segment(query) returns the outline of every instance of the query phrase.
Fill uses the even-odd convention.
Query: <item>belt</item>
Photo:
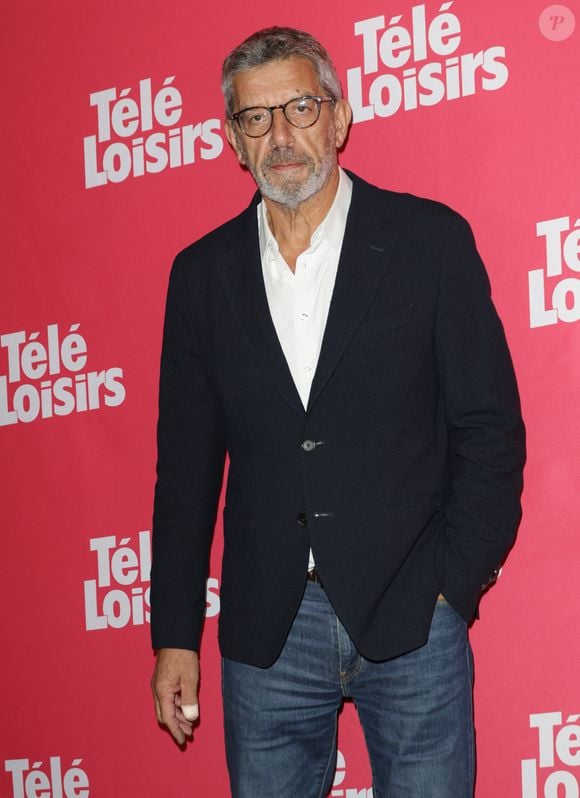
[[[318,583],[322,585],[321,578],[315,566],[313,569],[307,571],[307,575],[306,579],[309,581]]]

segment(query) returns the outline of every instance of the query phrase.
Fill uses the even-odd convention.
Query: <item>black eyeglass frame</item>
[[[320,117],[322,103],[329,102],[336,103],[335,98],[310,95],[304,95],[290,99],[287,103],[270,106],[252,106],[244,108],[228,117],[232,121],[236,121],[243,134],[252,138],[259,138],[267,134],[271,129],[273,122],[273,112],[278,109],[282,110],[285,118],[292,126],[298,129],[307,129],[317,123]],[[303,126],[298,125],[286,116],[286,107],[291,104],[303,100],[311,100],[315,101],[317,109],[317,116],[313,121]],[[249,111],[255,110],[267,110],[270,114],[270,124],[264,132],[257,135],[254,135],[244,130],[240,121],[239,117]]]

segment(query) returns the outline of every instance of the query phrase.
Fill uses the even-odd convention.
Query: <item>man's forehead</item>
[[[322,91],[318,77],[314,66],[310,60],[302,57],[291,57],[291,58],[275,60],[237,73],[232,77],[232,86],[237,107],[244,107],[257,104],[276,104],[306,93],[318,93]]]

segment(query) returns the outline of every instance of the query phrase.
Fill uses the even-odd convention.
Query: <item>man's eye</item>
[[[263,111],[255,111],[246,117],[246,121],[250,124],[259,124],[264,122],[267,117],[267,113]]]

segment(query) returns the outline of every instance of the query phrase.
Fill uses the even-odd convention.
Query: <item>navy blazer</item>
[[[489,283],[466,220],[442,204],[376,188],[353,175],[353,193],[332,301],[307,410],[303,409],[269,314],[261,267],[256,216],[257,195],[246,211],[181,252],[173,265],[168,293],[161,368],[158,473],[155,499],[151,598],[153,646],[198,649],[203,616],[208,560],[226,453],[230,461],[227,480],[219,637],[223,656],[263,667],[272,663],[280,652],[303,594],[310,546],[327,595],[359,651],[370,660],[385,660],[424,644],[438,592],[469,622],[476,611],[482,588],[489,583],[512,543],[520,517],[524,439],[517,388],[502,327],[490,298]]]

